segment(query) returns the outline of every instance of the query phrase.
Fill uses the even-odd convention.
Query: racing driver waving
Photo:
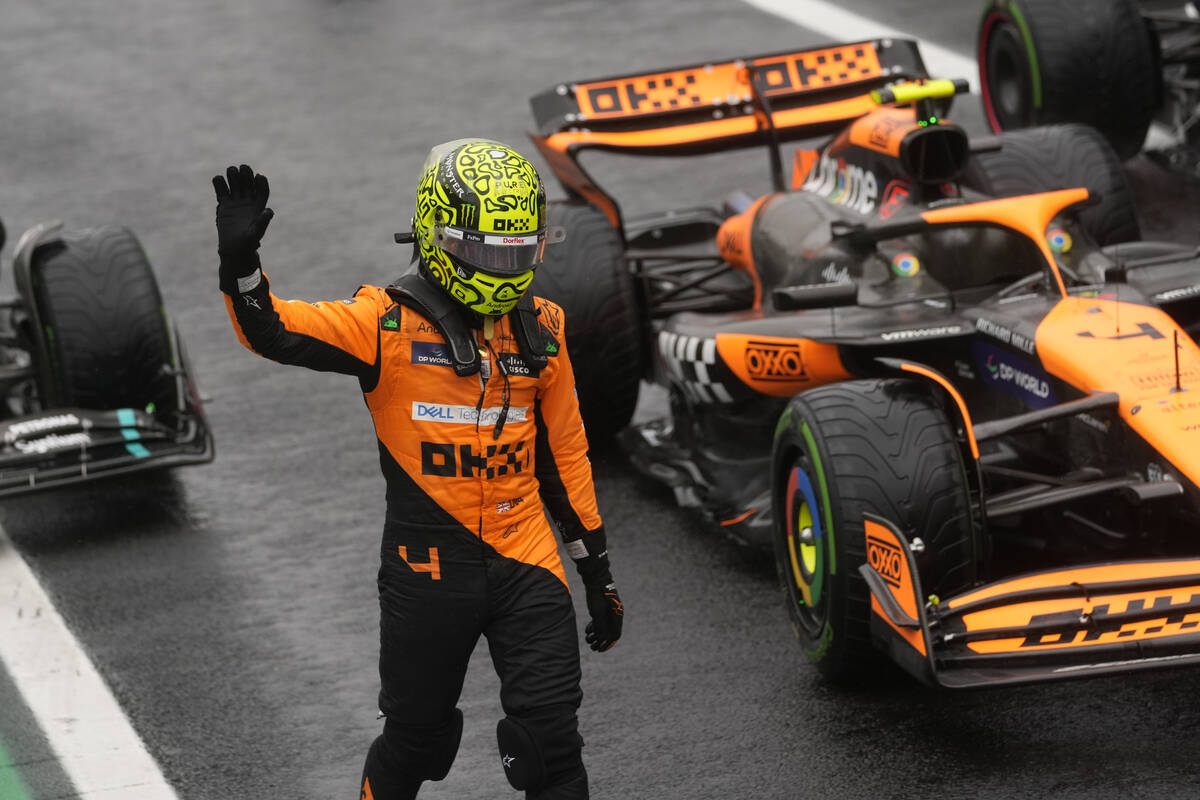
[[[503,718],[496,727],[503,767],[512,786],[539,800],[587,798],[588,788],[577,724],[581,675],[575,617],[557,543],[543,510],[548,508],[582,579],[590,618],[585,638],[594,651],[610,649],[620,636],[624,611],[612,578],[558,305],[526,293],[549,236],[544,189],[533,165],[510,147],[490,140],[456,140],[433,148],[421,172],[410,235],[396,234],[397,241],[413,241],[417,268],[388,287],[361,286],[350,300],[312,303],[276,299],[261,268],[258,247],[270,219],[268,180],[245,165],[214,177],[221,288],[239,340],[252,351],[279,362],[356,376],[374,421],[387,492],[378,584],[381,612],[380,709],[387,720],[366,756],[360,797],[387,800],[415,797],[422,781],[444,779],[458,750],[463,721],[457,705],[470,655],[483,634],[501,683]]]

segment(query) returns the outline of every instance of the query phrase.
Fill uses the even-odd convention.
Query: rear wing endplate
[[[826,135],[877,107],[870,93],[894,82],[929,77],[914,40],[880,39],[754,56],[558,85],[530,98],[537,129],[530,137],[570,195],[584,198],[603,210],[616,228],[621,229],[620,207],[578,165],[578,152],[588,148],[652,155],[690,155]]]

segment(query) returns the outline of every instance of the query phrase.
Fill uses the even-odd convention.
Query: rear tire
[[[1134,198],[1119,161],[1106,141],[1094,128],[1078,124],[1068,124],[1009,131],[999,135],[1001,148],[973,154],[962,177],[965,184],[993,197],[1004,197],[1084,186],[1100,200],[1099,204],[1083,209],[1079,214],[1080,222],[1096,242],[1102,246],[1140,239],[1140,232]]]
[[[552,203],[549,210],[550,222],[566,229],[566,241],[547,247],[545,259],[537,268],[530,292],[559,304],[564,309],[567,346],[574,369],[581,412],[592,447],[607,445],[629,422],[636,407],[642,372],[642,325],[632,276],[626,264],[620,235],[603,213],[589,205],[578,203]]]
[[[946,414],[921,385],[901,380],[860,380],[820,387],[793,397],[780,420],[773,450],[774,547],[781,586],[800,647],[826,678],[839,682],[858,678],[881,660],[870,639],[870,592],[857,567],[866,562],[863,512],[873,512],[897,524],[910,540],[920,537],[926,548],[916,556],[923,589],[927,594],[949,594],[973,584],[976,573],[976,542],[966,475],[956,438]]]
[[[1121,159],[1129,159],[1141,149],[1161,96],[1161,77],[1155,35],[1145,24],[1134,0],[988,0],[978,27],[977,56],[985,117],[994,132],[1047,124],[1076,122],[1092,125],[1106,137]]]
[[[172,342],[158,284],[141,245],[132,232],[124,228],[106,227],[67,233],[38,247],[33,255],[32,282],[50,366],[41,388],[44,407],[69,406],[103,410],[118,408],[154,409],[159,416],[175,412],[177,404]]]

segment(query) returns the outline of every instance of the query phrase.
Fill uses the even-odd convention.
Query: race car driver
[[[496,730],[504,772],[514,787],[539,800],[587,798],[588,788],[577,724],[581,674],[574,612],[555,537],[542,509],[549,509],[583,582],[589,616],[585,639],[596,652],[610,649],[621,635],[623,607],[612,577],[563,330],[563,312],[556,304],[526,293],[549,238],[544,190],[533,164],[506,145],[487,140],[456,140],[433,148],[420,176],[410,234],[396,234],[397,242],[412,242],[417,268],[386,287],[362,285],[350,299],[312,303],[280,300],[272,294],[257,251],[272,216],[267,178],[244,164],[215,177],[220,286],[238,338],[249,350],[279,362],[356,376],[373,419],[387,491],[378,585],[381,611],[380,708],[386,723],[366,755],[360,797],[383,800],[415,797],[422,782],[446,777],[458,748],[464,719],[456,707],[470,655],[482,633],[501,681],[502,718]]]

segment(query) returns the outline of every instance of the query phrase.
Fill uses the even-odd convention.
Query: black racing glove
[[[254,274],[261,266],[258,251],[261,240],[275,212],[266,207],[269,195],[269,186],[266,176],[256,173],[248,166],[243,164],[239,167],[229,166],[225,176],[216,175],[213,180],[217,203],[216,214],[221,289],[231,295],[238,292],[237,280]]]
[[[603,652],[614,646],[621,636],[623,621],[623,605],[611,574],[604,530],[600,529],[584,534],[581,538],[567,543],[568,551],[573,557],[585,587],[585,597],[591,621],[586,625],[585,640],[594,651]]]

